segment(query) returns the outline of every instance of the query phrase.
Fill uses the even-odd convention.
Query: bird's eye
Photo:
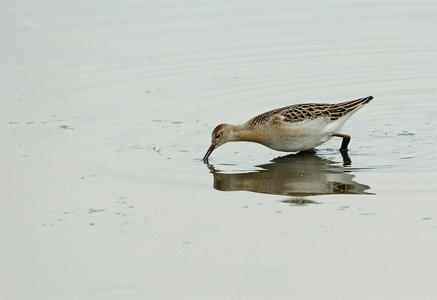
[[[221,133],[220,133],[216,135],[215,138],[216,139],[218,139],[221,135]]]

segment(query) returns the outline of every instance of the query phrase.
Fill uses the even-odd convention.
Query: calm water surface
[[[360,298],[436,298],[437,200],[436,112],[437,60],[436,1],[379,1],[294,2],[278,1],[266,3],[173,1],[81,2],[1,1],[1,297],[6,299],[187,298]],[[342,132],[352,135],[349,154],[341,156],[339,138],[320,146],[316,154],[283,154],[255,144],[232,142],[215,151],[206,165],[201,160],[209,145],[211,130],[219,123],[241,123],[262,112],[287,105],[308,102],[339,102],[372,95],[376,98],[348,121]]]

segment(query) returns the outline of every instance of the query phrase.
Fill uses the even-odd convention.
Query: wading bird
[[[328,141],[333,137],[343,137],[340,151],[346,151],[351,138],[349,135],[339,133],[346,121],[358,110],[373,99],[373,95],[355,100],[334,104],[311,103],[305,104],[298,104],[272,110],[256,116],[245,123],[241,125],[220,124],[213,130],[211,144],[202,160],[207,161],[212,152],[220,146],[228,142],[242,141],[246,141],[258,143],[278,151],[291,152],[314,151],[314,148]]]

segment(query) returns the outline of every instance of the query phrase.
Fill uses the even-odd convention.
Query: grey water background
[[[5,299],[192,298],[424,299],[437,297],[437,251],[436,88],[436,32],[436,1],[284,1],[260,2],[238,1],[1,1],[1,297]],[[286,105],[309,102],[339,102],[372,95],[376,98],[348,121],[342,131],[353,136],[347,158],[337,151],[341,141],[334,138],[311,155],[288,155],[251,143],[230,143],[216,150],[206,165],[201,160],[209,145],[211,130],[219,123],[241,123],[262,112]]]

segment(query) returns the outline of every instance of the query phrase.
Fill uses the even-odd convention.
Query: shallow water
[[[436,77],[436,2],[347,1],[303,3],[195,2],[69,2],[1,1],[1,297],[6,299],[119,298],[436,298],[437,251]],[[219,123],[241,123],[262,112],[285,105],[308,102],[339,102],[372,95],[376,98],[348,121],[342,131],[353,136],[347,156],[339,153],[340,139],[334,139],[319,147],[316,154],[286,154],[251,143],[229,143],[215,151],[206,165],[201,160],[209,145],[211,130]]]

